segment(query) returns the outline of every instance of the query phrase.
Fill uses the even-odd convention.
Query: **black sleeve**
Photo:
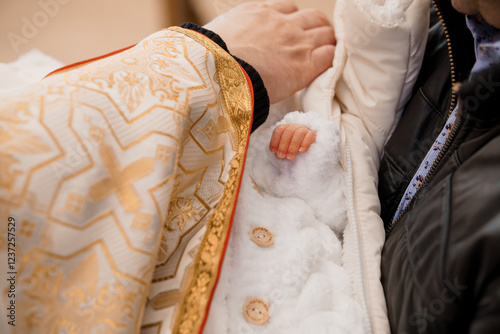
[[[254,94],[254,112],[253,117],[252,132],[265,122],[269,113],[269,107],[270,103],[267,91],[259,74],[250,64],[232,55],[235,60],[239,63],[246,72],[251,80]],[[184,23],[179,27],[192,30],[202,34],[209,38],[230,54],[226,44],[219,35],[209,30],[192,23]]]

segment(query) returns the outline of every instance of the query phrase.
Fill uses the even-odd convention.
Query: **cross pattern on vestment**
[[[122,169],[119,162],[110,146],[103,146],[100,150],[100,154],[104,165],[108,171],[109,177],[99,181],[90,187],[89,194],[89,199],[95,201],[100,201],[115,193],[120,203],[127,212],[136,212],[141,208],[142,204],[141,198],[134,187],[133,183],[147,176],[153,171],[154,167],[155,159],[151,158],[141,158],[129,164]]]

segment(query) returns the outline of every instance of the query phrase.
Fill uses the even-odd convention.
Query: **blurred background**
[[[163,28],[189,21],[202,25],[214,17],[248,0],[0,0],[0,62],[11,62],[27,51],[37,49],[67,64],[99,56],[134,44],[150,34]],[[294,0],[300,8],[319,8],[331,19],[333,10],[334,0]]]

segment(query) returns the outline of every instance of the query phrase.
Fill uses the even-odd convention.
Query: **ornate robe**
[[[252,85],[246,73],[230,55],[215,43],[195,31],[172,27],[153,34],[130,49],[55,73],[37,84],[0,101],[0,166],[1,268],[14,278],[13,283],[1,279],[3,310],[14,302],[14,326],[2,322],[2,333],[138,333],[156,333],[168,325],[174,333],[197,333],[202,326],[218,275],[239,188],[252,121],[253,96]],[[16,297],[8,298],[9,291],[13,291]]]

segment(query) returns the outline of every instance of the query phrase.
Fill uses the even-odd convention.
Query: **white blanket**
[[[296,112],[288,114],[280,123],[300,123],[317,132],[317,140],[306,153],[301,154],[293,161],[279,159],[268,150],[273,127],[269,122],[252,135],[231,237],[228,246],[220,281],[215,294],[208,324],[205,333],[218,333],[224,318],[229,327],[227,333],[363,333],[361,309],[352,297],[350,280],[342,265],[342,234],[347,222],[343,183],[345,172],[339,164],[339,134],[338,125],[313,112],[305,113]],[[245,320],[242,309],[246,301],[254,297],[263,298],[270,306],[268,323],[259,326],[251,325]],[[260,247],[250,239],[249,232],[256,227],[264,227],[272,232],[275,240],[273,246],[266,248]]]

